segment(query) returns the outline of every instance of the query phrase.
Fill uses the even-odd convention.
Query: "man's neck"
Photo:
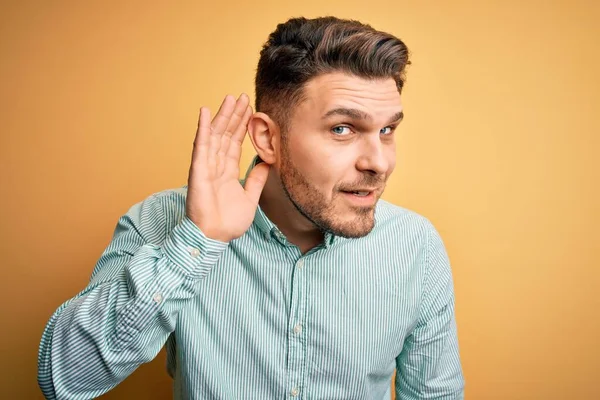
[[[269,220],[273,222],[277,227],[286,237],[289,242],[299,247],[303,254],[322,243],[324,235],[317,227],[300,213],[284,192],[278,177],[275,171],[270,171],[267,181],[260,198],[259,205]]]

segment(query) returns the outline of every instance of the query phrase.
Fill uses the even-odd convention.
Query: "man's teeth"
[[[360,192],[351,192],[354,194],[360,196],[366,196],[370,193],[367,191],[366,192],[364,191]]]

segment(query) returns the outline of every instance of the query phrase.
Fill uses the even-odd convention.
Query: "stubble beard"
[[[291,162],[287,143],[282,143],[282,162],[280,172],[280,181],[284,192],[297,211],[311,222],[324,233],[328,233],[347,238],[361,238],[371,232],[375,224],[375,207],[349,207],[347,212],[355,214],[354,218],[342,220],[335,206],[343,201],[339,197],[343,195],[336,186],[333,193],[331,203],[327,201],[326,197],[318,188],[311,184]]]

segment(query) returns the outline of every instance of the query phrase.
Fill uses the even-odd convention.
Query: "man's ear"
[[[277,152],[278,152],[280,136],[279,128],[275,122],[266,114],[261,112],[256,112],[251,118],[248,124],[248,132],[253,145],[257,153],[261,160],[270,165],[275,164],[277,160]]]

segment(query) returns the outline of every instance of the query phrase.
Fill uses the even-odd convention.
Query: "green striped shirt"
[[[90,399],[101,395],[120,383],[141,364],[151,361],[165,346],[175,399],[378,399],[389,398],[390,379],[397,368],[396,386],[397,399],[463,399],[463,380],[457,343],[452,276],[447,254],[438,232],[424,216],[381,200],[377,203],[375,229],[362,239],[348,239],[327,234],[323,243],[302,256],[258,207],[253,224],[243,236],[226,244],[207,238],[185,215],[186,187],[159,192],[137,204],[118,220],[113,239],[95,265],[89,284],[83,291],[60,306],[50,319],[43,334],[39,351],[38,382],[47,399]]]

